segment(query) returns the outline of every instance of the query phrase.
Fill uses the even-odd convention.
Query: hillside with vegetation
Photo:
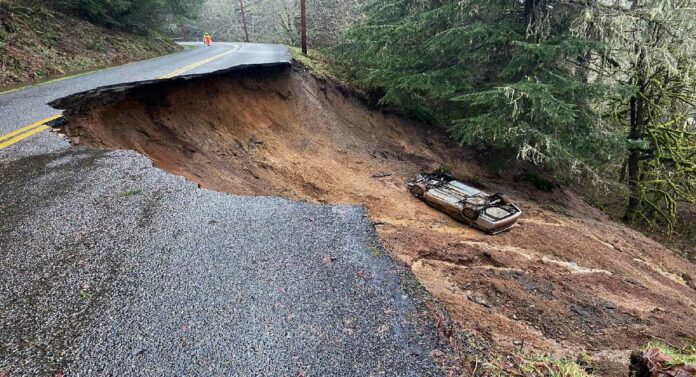
[[[369,253],[375,259],[384,251],[411,271],[416,280],[443,306],[430,307],[429,315],[454,353],[432,352],[452,376],[584,376],[590,368],[599,376],[626,376],[630,353],[657,339],[676,346],[677,354],[696,337],[696,277],[693,265],[658,243],[608,218],[565,187],[546,187],[532,175],[518,177],[510,165],[503,176],[488,171],[475,150],[452,143],[445,133],[398,115],[365,106],[343,85],[318,72],[328,66],[300,54],[292,67],[285,65],[246,67],[174,83],[160,82],[138,84],[77,94],[54,104],[64,109],[68,123],[61,129],[74,144],[117,150],[134,150],[150,158],[157,167],[214,191],[246,196],[278,196],[315,203],[338,203],[364,206],[380,241]],[[515,227],[494,237],[472,229],[414,198],[404,184],[420,171],[447,170],[467,183],[489,192],[506,193],[525,213]],[[653,364],[660,355],[652,351],[647,361]],[[263,253],[269,258],[277,258],[277,253]]]
[[[96,0],[86,1],[34,1],[0,0],[0,86],[6,86],[105,67],[158,56],[176,51],[178,47],[163,33],[169,28],[175,27],[184,18],[195,17],[195,2],[161,1],[141,1],[137,2]],[[159,17],[150,17],[153,13]]]
[[[381,105],[391,107],[447,130],[454,140],[502,161],[521,161],[540,169],[554,180],[574,187],[607,213],[654,235],[681,233],[680,249],[694,254],[693,207],[696,202],[696,39],[696,2],[689,0],[663,1],[560,1],[554,0],[488,1],[484,0],[444,1],[376,0],[365,9],[367,19],[345,34],[341,44],[328,51],[344,78],[360,87]]]
[[[343,82],[365,93],[369,100],[445,130],[461,145],[477,149],[485,163],[498,172],[502,166],[522,165],[526,175],[544,187],[557,183],[572,187],[616,220],[625,222],[692,258],[696,257],[696,231],[692,225],[696,218],[696,185],[694,181],[696,130],[694,123],[694,20],[693,1],[608,2],[604,1],[574,2],[543,0],[515,1],[432,1],[386,0],[365,1],[307,0],[308,44],[318,49],[328,69]],[[205,31],[213,34],[216,40],[244,41],[244,16],[251,41],[280,43],[299,46],[299,0],[205,0],[201,9],[205,17],[179,32],[194,38]]]

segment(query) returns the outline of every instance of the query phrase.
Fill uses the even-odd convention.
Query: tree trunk
[[[537,17],[542,0],[523,0],[523,16],[527,24],[527,37],[535,41],[533,42],[540,43],[540,35],[538,31],[539,24],[537,25],[538,21]]]
[[[629,129],[628,140],[634,142],[629,151],[627,162],[628,183],[629,195],[627,207],[624,216],[624,221],[629,222],[633,220],[640,206],[640,184],[641,174],[640,169],[641,149],[636,145],[642,137],[645,120],[643,94],[646,85],[645,78],[645,63],[646,53],[644,48],[636,44],[635,51],[638,56],[638,60],[635,69],[635,83],[638,88],[639,93],[631,97],[629,104]]]
[[[534,22],[535,12],[541,1],[542,0],[524,0],[523,5],[524,11],[524,15],[525,19],[529,22]]]
[[[247,25],[246,17],[244,7],[243,0],[240,0],[240,8],[243,24],[243,28],[245,35],[245,42],[249,42],[249,35]]]
[[[640,204],[639,191],[639,177],[640,171],[639,167],[640,159],[640,151],[633,146],[629,151],[628,159],[626,164],[627,168],[629,196],[628,203],[624,217],[624,221],[629,222],[633,220]],[[635,96],[630,99],[630,127],[628,139],[634,141],[640,139],[640,126],[639,113],[638,109],[642,101]]]
[[[300,0],[301,12],[301,41],[302,53],[306,55],[308,51],[307,46],[307,36],[306,13],[306,0]]]

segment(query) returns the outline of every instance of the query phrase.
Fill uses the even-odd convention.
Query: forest
[[[307,0],[309,44],[330,61],[337,74],[377,99],[380,105],[391,107],[447,131],[460,144],[492,152],[506,160],[524,161],[544,169],[561,182],[583,189],[600,206],[626,221],[668,234],[674,231],[687,203],[696,204],[696,128],[694,121],[696,102],[696,40],[696,1],[690,0],[383,0],[365,1]],[[245,5],[251,40],[298,45],[299,4],[298,0],[207,0],[192,35],[210,31],[220,40],[243,40],[239,5]]]
[[[307,0],[309,45],[330,62],[334,73],[386,106],[448,131],[453,140],[508,161],[523,161],[540,168],[560,182],[579,188],[598,206],[629,223],[668,234],[676,230],[689,232],[683,225],[686,206],[696,204],[696,129],[694,118],[696,103],[696,21],[696,0],[684,0]],[[244,20],[250,41],[299,45],[299,0],[61,0],[58,5],[94,22],[131,31],[161,30],[181,39],[198,40],[207,31],[218,41],[245,41]]]
[[[170,30],[180,24],[197,17],[204,0],[74,0],[31,0],[28,2],[36,2],[42,5],[53,7],[73,14],[96,24],[120,30],[141,33],[148,33],[155,30],[165,31]]]
[[[491,1],[484,0],[436,1],[385,0],[372,3],[366,9],[367,19],[347,32],[340,45],[331,50],[335,59],[342,62],[348,77],[370,90],[380,92],[380,103],[391,106],[448,129],[452,137],[464,145],[492,148],[502,154],[548,168],[557,178],[575,182],[575,186],[600,185],[608,195],[624,197],[622,219],[670,232],[675,229],[680,205],[696,203],[696,128],[694,121],[696,100],[695,61],[696,2],[689,0],[657,1],[577,1],[557,0]]]

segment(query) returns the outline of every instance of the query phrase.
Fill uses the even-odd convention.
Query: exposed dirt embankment
[[[396,116],[371,110],[331,84],[315,79],[301,67],[275,66],[247,68],[188,81],[181,79],[132,87],[108,88],[59,101],[55,106],[68,107],[65,131],[74,143],[110,148],[135,150],[151,158],[157,166],[196,182],[206,188],[242,195],[279,195],[302,200],[366,205],[387,250],[410,267],[421,283],[446,305],[452,316],[466,330],[490,339],[495,345],[510,350],[523,348],[524,352],[588,353],[607,375],[624,375],[630,351],[648,340],[662,339],[678,345],[684,336],[696,336],[696,275],[694,265],[640,234],[610,221],[569,192],[541,193],[525,185],[487,175],[464,150],[450,143],[442,134]],[[484,177],[489,183],[487,190],[507,192],[526,212],[520,224],[502,235],[488,236],[454,221],[412,197],[405,189],[405,180],[423,170],[431,170],[444,164],[452,167],[456,175],[465,178]]]
[[[8,1],[0,0],[0,87],[99,68],[157,56],[176,51],[177,46],[157,36],[144,36],[118,32],[99,27],[80,19],[63,14],[41,5],[28,5],[16,0]]]

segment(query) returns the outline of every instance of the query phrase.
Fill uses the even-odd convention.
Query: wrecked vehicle
[[[449,174],[439,173],[428,174],[424,173],[418,175],[415,179],[408,182],[408,189],[415,196],[421,199],[431,206],[458,220],[491,234],[497,234],[509,229],[517,222],[522,213],[521,209],[512,203],[502,194],[489,195],[477,189],[458,181]]]

